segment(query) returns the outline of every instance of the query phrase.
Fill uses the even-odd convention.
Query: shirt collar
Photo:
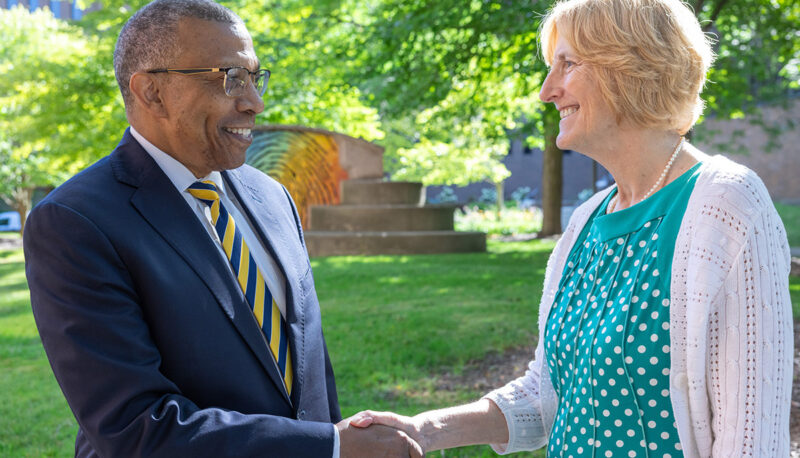
[[[180,162],[154,145],[145,138],[131,125],[130,130],[132,135],[140,144],[143,148],[153,159],[166,175],[179,192],[185,192],[189,186],[198,181],[204,181],[209,180],[214,182],[217,187],[219,193],[224,194],[225,190],[223,180],[220,172],[216,171],[212,171],[208,176],[198,179],[194,175],[189,169]]]

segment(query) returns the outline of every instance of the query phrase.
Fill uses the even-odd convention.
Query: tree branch
[[[703,31],[706,32],[713,26],[716,20],[719,16],[722,10],[729,0],[719,0],[715,6],[709,18],[709,22],[703,26]],[[704,1],[700,0],[698,1]]]

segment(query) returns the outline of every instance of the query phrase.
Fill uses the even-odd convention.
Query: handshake
[[[369,457],[405,457],[420,458],[424,457],[426,451],[432,451],[423,434],[423,425],[422,414],[415,417],[408,417],[389,412],[363,411],[336,424],[340,439],[340,458]]]
[[[369,457],[405,457],[422,458],[426,452],[455,447],[478,444],[500,444],[508,442],[508,431],[504,415],[494,403],[486,398],[469,404],[425,412],[412,417],[404,416],[389,412],[363,411],[336,424],[340,438],[340,458]]]

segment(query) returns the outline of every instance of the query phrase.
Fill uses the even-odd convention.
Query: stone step
[[[420,205],[424,204],[424,198],[423,187],[421,183],[403,182],[390,182],[379,180],[374,180],[363,179],[359,180],[345,180],[341,182],[341,203],[347,205],[401,204],[416,205]]]
[[[408,205],[338,205],[334,206],[312,206],[310,211],[309,231],[450,231],[454,229],[453,214],[455,206],[449,205],[422,206]]]
[[[360,255],[429,254],[480,252],[486,252],[486,234],[481,232],[431,231],[349,232],[318,231],[307,231],[304,236],[310,256]]]

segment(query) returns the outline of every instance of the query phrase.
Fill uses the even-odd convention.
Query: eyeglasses
[[[226,95],[230,97],[238,97],[244,94],[248,79],[252,82],[259,96],[264,95],[271,72],[266,69],[262,69],[252,72],[243,67],[229,67],[225,68],[210,68],[176,69],[172,68],[148,70],[147,73],[161,73],[194,74],[223,72],[225,73],[223,85]]]

